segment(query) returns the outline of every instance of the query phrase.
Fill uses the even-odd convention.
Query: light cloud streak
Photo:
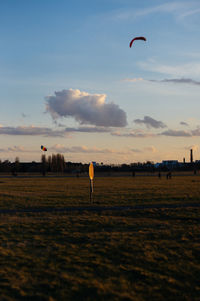
[[[9,146],[11,147],[4,148],[0,148],[0,152],[3,153],[21,153],[30,152],[34,152],[34,150],[30,150],[26,148],[23,146]]]
[[[57,137],[65,137],[71,133],[79,133],[77,132],[84,133],[108,133],[112,131],[112,128],[100,127],[73,127],[66,127],[65,129],[59,130],[45,127],[29,126],[8,127],[5,127],[1,125],[0,128],[0,135],[27,136],[36,136]]]
[[[116,14],[112,17],[117,20],[133,20],[137,18],[139,18],[151,15],[157,13],[163,13],[174,14],[177,18],[181,18],[188,17],[186,16],[193,13],[197,13],[198,9],[191,9],[195,6],[187,2],[183,2],[175,1],[173,3],[169,2],[159,5],[145,8],[132,11],[122,11],[115,13]]]
[[[127,78],[122,81],[126,82],[130,82],[134,83],[139,82],[144,82],[161,83],[166,83],[183,84],[200,85],[200,81],[195,80],[191,78],[173,78],[157,80],[158,79],[151,79],[135,78]]]
[[[128,154],[131,152],[135,152],[136,151],[132,150],[121,151],[109,148],[108,148],[88,147],[83,145],[84,146],[77,146],[67,147],[63,145],[59,144],[57,144],[53,146],[48,149],[55,152],[66,153],[77,153],[94,154],[121,154],[119,155]]]
[[[190,78],[175,78],[173,79],[154,80],[147,80],[151,82],[164,83],[168,83],[181,84],[185,84],[200,85],[200,81],[197,81]]]
[[[162,74],[166,74],[172,76],[186,78],[186,81],[189,77],[189,79],[192,77],[200,77],[200,64],[199,62],[195,62],[187,63],[180,65],[168,65],[156,62],[155,60],[151,60],[147,62],[142,62],[138,63],[139,67],[147,71],[156,72]]]
[[[122,137],[139,138],[144,138],[155,137],[156,135],[152,133],[148,133],[143,131],[144,130],[138,129],[134,129],[136,130],[132,130],[128,132],[124,132],[116,131],[111,133],[112,136]]]
[[[62,131],[54,130],[50,128],[43,127],[29,126],[8,127],[7,127],[1,126],[0,129],[0,135],[11,135],[16,136],[21,135],[28,136],[42,136],[55,137],[59,136],[61,137],[65,135],[65,131]]]
[[[171,129],[167,130],[159,134],[160,135],[166,136],[179,137],[191,137],[193,136],[191,132],[187,131],[179,130],[174,130]]]

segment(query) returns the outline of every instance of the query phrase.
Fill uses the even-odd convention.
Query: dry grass
[[[103,205],[128,205],[158,203],[167,203],[200,202],[200,176],[178,176],[168,180],[165,178],[159,179],[156,177],[119,177],[95,178],[95,194],[94,192],[95,203]],[[48,207],[61,207],[71,205],[83,205],[89,203],[89,179],[85,177],[83,178],[25,178],[21,179],[19,178],[1,179],[0,184],[0,208]]]
[[[200,216],[200,208],[179,208],[175,209],[155,209],[100,212],[31,213],[1,214],[0,225],[0,284],[1,300],[134,300],[200,300]],[[170,180],[144,177],[137,178],[95,178],[95,201],[105,205],[164,203],[199,202],[199,177],[177,177]],[[0,198],[1,209],[32,207],[61,207],[70,205],[88,205],[88,179],[84,178],[64,179],[45,179],[1,179],[0,188],[1,193]]]

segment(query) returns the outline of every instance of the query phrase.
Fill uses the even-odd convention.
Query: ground
[[[126,177],[95,177],[94,204],[89,204],[89,178],[84,178],[0,178],[0,241],[0,284],[1,300],[200,300],[200,226],[200,184],[200,177],[192,175],[176,176],[169,180],[164,177],[160,179],[156,176]],[[143,205],[141,209],[113,210],[117,206],[122,207]],[[89,206],[106,208],[110,206],[109,210],[88,211]],[[66,211],[68,207],[80,207],[84,210]],[[157,208],[156,205],[165,205],[165,208]],[[169,208],[172,204],[176,204],[175,208]],[[64,209],[59,212],[53,209]],[[36,207],[38,212],[33,212]],[[179,206],[185,203],[185,207]],[[28,209],[26,213],[22,211]]]

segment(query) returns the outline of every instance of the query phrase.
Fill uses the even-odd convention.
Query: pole
[[[93,199],[93,180],[90,180],[90,203],[92,203]]]

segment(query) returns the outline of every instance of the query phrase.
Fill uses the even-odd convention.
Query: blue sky
[[[165,159],[189,160],[189,149],[194,148],[194,158],[199,160],[200,119],[199,115],[200,67],[200,42],[199,38],[200,18],[200,1],[166,1],[160,0],[136,1],[120,0],[92,1],[32,0],[26,1],[2,0],[0,6],[0,127],[1,144],[0,151],[0,158],[12,160],[17,156],[23,161],[39,161],[41,156],[40,145],[44,144],[48,149],[48,154],[62,152],[67,160],[87,162],[93,161],[109,163],[133,162],[151,160],[155,162]],[[136,41],[130,49],[129,44],[131,39],[137,36],[146,36],[147,42]]]

